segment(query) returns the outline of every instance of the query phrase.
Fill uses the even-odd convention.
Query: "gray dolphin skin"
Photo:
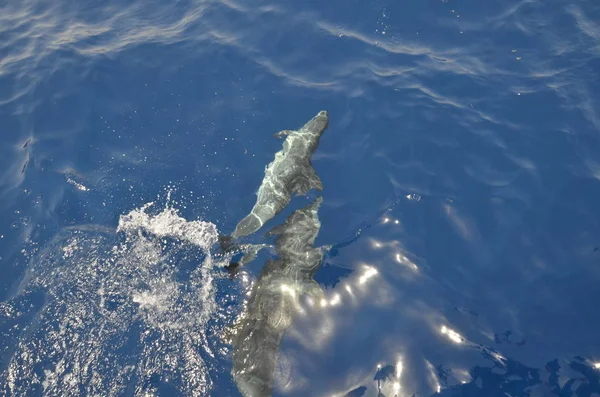
[[[280,137],[287,136],[283,144],[283,149],[275,154],[275,158],[266,168],[264,178],[257,192],[257,200],[250,213],[238,223],[231,237],[235,238],[249,235],[260,229],[266,222],[272,218],[288,205],[291,200],[291,194],[303,195],[312,189],[323,190],[322,183],[311,164],[311,158],[319,143],[320,138],[328,126],[329,119],[327,111],[320,111],[314,118],[309,121],[298,131],[286,130],[276,133],[275,136]]]
[[[323,256],[322,249],[312,247],[321,225],[318,216],[318,210],[323,200],[320,196],[313,203],[292,213],[283,224],[276,227],[269,233],[276,236],[275,247],[278,258],[267,261],[252,289],[246,308],[234,326],[234,335],[232,339],[233,351],[233,364],[232,375],[241,394],[245,397],[267,397],[272,395],[273,390],[275,366],[280,343],[285,332],[292,322],[297,306],[299,297],[307,293],[320,300],[323,296],[323,292],[313,277],[321,263]]]

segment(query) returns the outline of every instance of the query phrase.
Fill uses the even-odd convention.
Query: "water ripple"
[[[518,388],[514,377],[524,376],[520,391],[536,387],[539,395],[554,393],[533,374],[558,385],[559,359],[593,384],[594,340],[590,302],[597,300],[598,194],[600,140],[599,9],[594,3],[529,0],[494,1],[481,5],[443,1],[410,4],[376,1],[285,2],[228,0],[39,2],[28,0],[0,5],[0,198],[4,211],[0,225],[0,265],[9,275],[0,287],[4,298],[23,275],[44,281],[26,264],[44,238],[67,225],[91,222],[111,225],[128,209],[165,194],[160,189],[174,180],[194,199],[185,210],[194,215],[209,213],[220,226],[239,218],[278,142],[265,138],[282,128],[293,128],[317,107],[330,110],[331,124],[313,161],[326,187],[322,237],[337,247],[327,268],[343,273],[327,291],[325,304],[306,307],[305,316],[292,327],[283,348],[278,377],[280,392],[299,396],[315,390],[352,396],[370,392],[443,395],[478,390],[492,367],[503,373],[500,383]],[[153,307],[172,307],[173,285],[148,276],[148,286],[132,300],[151,323]],[[209,376],[196,357],[163,347],[189,364],[185,374],[171,361],[165,368],[204,389],[192,371]],[[56,381],[72,381],[58,362],[46,378],[46,389],[58,388]],[[64,307],[57,301],[52,307],[31,307],[31,313],[44,311],[49,329],[55,326],[50,309]],[[13,304],[0,304],[5,316],[30,298],[22,297]],[[140,376],[138,384],[152,389],[161,378]],[[387,214],[368,227],[358,226],[384,208]],[[579,380],[563,373],[563,387]],[[35,351],[37,329],[25,350]],[[13,374],[20,374],[17,357],[11,357]],[[78,313],[72,312],[68,326],[77,326]],[[101,310],[110,311],[120,305],[117,299]],[[565,359],[576,352],[589,358]],[[140,368],[163,368],[144,362]],[[139,270],[129,261],[128,273]]]

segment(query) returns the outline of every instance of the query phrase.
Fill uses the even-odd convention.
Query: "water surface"
[[[264,251],[233,280],[221,269],[228,261],[209,250],[219,232],[229,233],[252,206],[266,166],[281,147],[273,132],[297,128],[323,108],[329,112],[330,124],[312,161],[325,186],[317,245],[332,245],[316,278],[325,290],[328,304],[309,309],[294,321],[280,347],[275,396],[592,396],[600,393],[597,302],[600,298],[600,112],[600,7],[592,1],[440,1],[424,2],[360,1],[72,1],[43,2],[9,0],[0,7],[0,390],[7,395],[238,396],[231,375],[231,350],[221,337],[270,254]],[[308,200],[301,196],[268,225],[275,225]]]

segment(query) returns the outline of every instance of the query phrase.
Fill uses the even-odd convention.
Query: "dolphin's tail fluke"
[[[229,235],[219,235],[218,239],[222,252],[229,252],[237,248],[237,246],[233,240],[233,237]]]
[[[225,267],[230,276],[230,277],[234,277],[238,272],[240,267],[240,263],[238,262],[231,262],[230,264]]]

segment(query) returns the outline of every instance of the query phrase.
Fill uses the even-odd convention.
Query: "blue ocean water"
[[[312,160],[324,186],[317,245],[330,246],[316,276],[327,301],[298,315],[281,343],[275,378],[275,396],[600,396],[600,318],[596,307],[600,293],[600,7],[593,1],[340,1],[68,1],[45,2],[8,0],[0,4],[0,394],[8,396],[240,396],[231,376],[231,347],[223,337],[270,253],[264,251],[235,278],[222,271],[226,261],[211,249],[217,233],[229,233],[252,207],[267,164],[282,147],[274,132],[299,128],[320,110],[327,110],[331,121]],[[309,200],[297,196],[289,207],[269,223],[274,226]]]

